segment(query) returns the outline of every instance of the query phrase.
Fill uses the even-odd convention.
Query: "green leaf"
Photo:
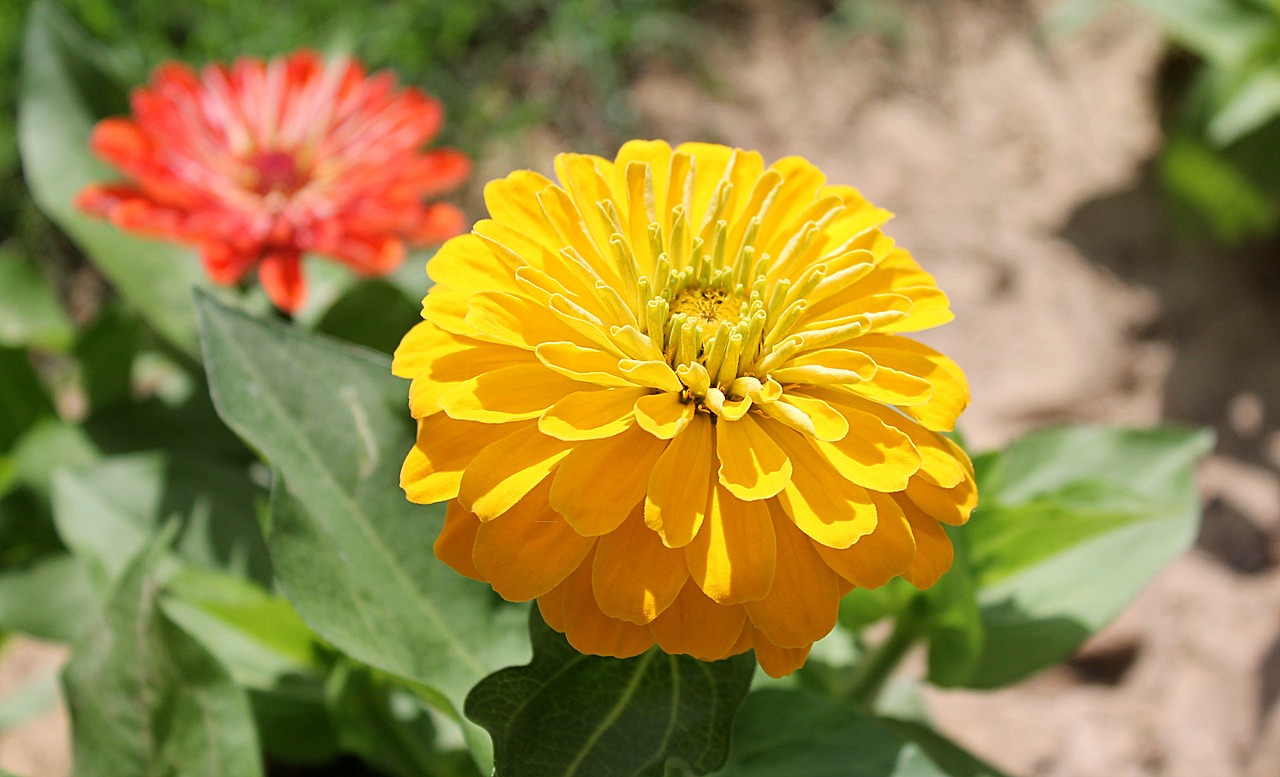
[[[171,777],[255,777],[263,774],[260,751],[247,700],[225,669],[204,647],[166,617],[158,605],[159,590],[152,573],[165,548],[163,534],[130,566],[111,597],[101,622],[77,645],[63,675],[71,719],[73,752],[78,777],[114,777],[161,774]]]
[[[0,576],[0,629],[22,632],[39,638],[56,641],[70,641],[85,632],[95,616],[100,598],[83,563],[68,553],[48,554],[21,568],[6,570]]]
[[[0,347],[0,451],[7,451],[35,422],[44,417],[53,415],[53,406],[32,366],[25,349]]]
[[[365,281],[351,289],[327,310],[315,330],[386,353],[391,353],[408,330],[420,320],[421,304],[410,300],[395,286],[385,281]]]
[[[90,465],[100,457],[100,453],[81,427],[51,416],[42,418],[31,427],[14,446],[12,454],[15,481],[47,499],[52,491],[54,477],[57,472]]]
[[[872,717],[850,706],[801,691],[763,688],[748,695],[733,724],[733,746],[727,764],[715,777],[932,777],[1004,777],[1001,772],[985,764],[923,725]]]
[[[436,748],[437,733],[427,709],[420,700],[366,668],[345,661],[337,667],[330,679],[328,694],[331,711],[342,750],[355,754],[382,773],[399,777],[418,777],[422,775],[448,775],[480,777],[464,751],[442,752]]]
[[[629,660],[581,655],[542,620],[535,608],[530,615],[530,631],[534,648],[532,664],[503,670],[484,679],[467,697],[466,715],[489,731],[494,741],[496,777],[625,777],[665,774],[670,761],[701,775],[723,764],[728,750],[730,723],[754,676],[755,660],[750,652],[710,664],[685,656],[670,656],[655,648]]]
[[[985,639],[981,612],[977,602],[977,583],[973,573],[966,532],[956,527],[946,527],[955,552],[955,558],[951,569],[930,589],[920,593],[925,605],[923,614],[928,642],[928,678],[931,683],[944,687],[962,684],[972,675],[980,659]]]
[[[80,368],[81,379],[91,412],[97,412],[128,399],[133,392],[133,365],[140,348],[143,333],[140,321],[117,305],[110,305],[82,332],[75,346],[75,355]]]
[[[1235,89],[1210,121],[1207,132],[1211,141],[1218,146],[1225,146],[1256,130],[1280,114],[1280,66],[1268,64],[1250,75],[1245,82]]]
[[[269,544],[282,589],[309,625],[343,651],[362,662],[437,690],[459,711],[468,688],[492,670],[528,659],[528,647],[519,625],[524,609],[500,602],[487,587],[459,575],[435,559],[431,545],[443,522],[443,505],[424,507],[408,503],[398,485],[400,464],[414,441],[406,406],[406,384],[390,375],[389,358],[272,322],[256,320],[202,295],[197,302],[210,384],[216,406],[227,423],[284,475],[274,492]],[[483,735],[472,739],[473,747],[482,747]]]
[[[91,566],[98,581],[106,587],[115,581],[159,526],[169,519],[178,518],[182,529],[175,549],[185,561],[247,575],[266,583],[271,581],[270,561],[255,518],[257,501],[264,495],[245,475],[218,461],[191,458],[171,459],[155,453],[104,458],[93,466],[56,473],[52,498],[55,521],[63,541]]]
[[[206,284],[197,257],[191,251],[166,243],[129,237],[112,225],[78,213],[72,202],[79,191],[89,183],[112,180],[118,175],[97,161],[87,147],[95,118],[73,74],[73,60],[85,44],[70,33],[55,3],[45,0],[34,3],[29,13],[24,43],[22,93],[19,108],[19,138],[25,178],[39,207],[87,253],[125,298],[140,309],[163,336],[188,352],[196,349],[195,321],[191,310],[189,288]]]
[[[186,567],[165,580],[166,596],[161,603],[165,613],[215,654],[240,685],[263,690],[273,689],[286,676],[320,672],[321,668],[317,639],[287,601],[238,576],[194,567]]]
[[[74,336],[73,325],[59,302],[47,278],[31,263],[26,261],[14,251],[0,247],[0,346],[15,347],[38,346],[62,351],[69,346]]]
[[[1198,531],[1199,501],[1193,480],[1193,466],[1212,446],[1212,436],[1206,431],[1176,428],[1129,430],[1079,425],[1036,433],[1017,441],[984,470],[978,487],[984,501],[965,529],[985,631],[980,662],[962,684],[985,689],[1012,683],[1067,658],[1087,637],[1113,619],[1166,564],[1187,549]]]
[[[1245,3],[1220,0],[1136,0],[1137,5],[1155,16],[1174,40],[1207,60],[1230,67],[1249,57],[1254,50],[1265,43],[1274,32],[1274,21],[1271,15]]]

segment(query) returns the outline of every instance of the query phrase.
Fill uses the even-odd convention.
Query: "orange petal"
[[[422,504],[440,502],[457,496],[464,471],[487,447],[522,429],[534,428],[532,422],[508,425],[481,424],[454,420],[442,414],[436,414],[419,420],[416,444],[407,456],[401,470],[400,483],[410,501]]]
[[[764,431],[753,415],[749,414],[735,421],[727,421],[721,417],[716,424],[716,448],[720,463],[719,482],[735,496],[744,500],[761,500],[777,495],[791,479],[792,466],[785,453]]]
[[[570,644],[581,653],[625,658],[637,655],[653,645],[654,641],[647,627],[606,616],[597,605],[592,586],[593,550],[581,566],[567,577],[562,584],[564,634]]]
[[[835,574],[814,549],[814,543],[788,520],[779,506],[774,505],[770,511],[775,531],[777,554],[776,569],[772,586],[765,598],[745,603],[746,611],[754,626],[767,635],[771,642],[781,647],[794,648],[805,647],[827,635],[835,626],[838,613],[839,596]]]
[[[691,575],[705,594],[720,604],[736,604],[760,599],[767,595],[774,579],[776,549],[774,531],[767,504],[760,501],[741,501],[719,485],[712,490],[712,498],[703,527],[685,548],[687,562]]]
[[[920,589],[926,589],[932,586],[951,568],[954,558],[954,548],[944,529],[937,520],[924,513],[910,500],[904,497],[897,497],[896,501],[903,510],[911,528],[916,546],[916,553],[913,561],[901,575],[910,583]]]
[[[642,509],[636,508],[617,529],[599,539],[593,566],[593,587],[597,603],[606,615],[639,624],[650,623],[671,605],[688,579],[689,575],[683,552],[666,547],[656,533],[644,524]]]
[[[694,414],[689,426],[674,438],[654,465],[648,484],[645,508],[645,523],[657,532],[666,546],[676,548],[686,546],[698,532],[704,521],[712,487],[713,449],[712,422],[705,413]]]
[[[839,550],[815,544],[815,548],[823,560],[840,576],[860,587],[877,588],[903,572],[915,557],[916,548],[910,525],[897,502],[887,495],[870,492],[876,505],[878,517],[876,529],[848,548]]]
[[[739,640],[746,622],[746,611],[742,605],[719,605],[706,596],[694,581],[689,580],[671,605],[649,625],[650,630],[663,650],[671,654],[687,654],[704,661],[714,661],[727,657]]]
[[[876,509],[867,491],[844,478],[814,446],[812,442],[793,430],[769,423],[765,428],[794,464],[792,478],[778,498],[779,503],[799,528],[816,541],[833,548],[846,548],[873,530],[876,524]]]
[[[644,497],[651,471],[668,443],[653,437],[637,427],[632,427],[608,439],[576,443],[556,470],[550,496],[551,505],[562,514],[574,529],[585,536],[598,536],[613,531]]]
[[[578,534],[547,503],[550,485],[544,481],[504,514],[491,521],[480,523],[475,536],[473,558],[475,567],[501,596],[510,601],[524,601],[544,595],[559,584],[571,571],[579,566],[595,542]]]
[[[485,578],[476,567],[472,557],[477,531],[480,526],[479,520],[471,513],[456,502],[450,501],[446,509],[445,522],[433,546],[435,554],[439,559],[464,576],[484,582]]]
[[[524,422],[517,431],[488,446],[468,464],[458,487],[458,498],[483,520],[490,520],[506,512],[547,476],[572,449],[571,444],[542,435],[533,422]],[[498,429],[511,425],[493,425]],[[482,428],[489,425],[475,424]]]
[[[759,629],[752,629],[755,655],[759,664],[766,674],[776,679],[789,675],[804,664],[811,650],[811,645],[798,648],[783,648],[772,643]]]

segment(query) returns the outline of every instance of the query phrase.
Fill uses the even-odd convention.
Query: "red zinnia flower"
[[[274,60],[240,59],[232,66],[210,65],[198,75],[182,63],[161,65],[149,86],[133,91],[133,118],[108,118],[96,125],[91,142],[94,152],[126,174],[125,183],[89,185],[78,197],[78,206],[128,231],[165,238],[199,247],[208,274],[218,283],[234,283],[256,265],[260,281],[275,304],[286,312],[298,308],[306,292],[299,261],[305,252],[330,255],[366,275],[386,274],[405,256],[405,244],[437,243],[463,230],[463,215],[451,205],[424,201],[458,185],[470,171],[468,159],[456,150],[419,150],[438,132],[444,115],[440,103],[413,88],[398,89],[390,72],[367,77],[361,64],[345,58],[326,64],[313,52],[303,50]]]

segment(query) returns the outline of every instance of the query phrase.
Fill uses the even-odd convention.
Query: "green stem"
[[[871,709],[887,681],[909,650],[921,636],[919,629],[919,622],[915,616],[914,608],[908,607],[897,620],[890,635],[862,658],[854,668],[843,696],[846,701],[862,709]]]

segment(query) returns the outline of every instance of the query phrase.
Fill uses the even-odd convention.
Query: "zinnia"
[[[437,243],[463,230],[463,215],[451,205],[424,201],[458,185],[470,171],[466,156],[451,150],[420,151],[439,130],[444,116],[439,103],[414,89],[397,90],[389,72],[367,77],[360,64],[344,57],[326,65],[315,53],[305,50],[274,60],[240,59],[231,68],[212,64],[198,75],[182,63],[160,66],[149,85],[132,93],[133,118],[108,118],[96,125],[91,142],[94,152],[125,174],[125,183],[89,185],[77,198],[80,209],[109,219],[122,229],[199,247],[206,270],[216,283],[235,283],[255,266],[262,285],[278,308],[293,312],[305,298],[300,260],[308,252],[332,256],[362,274],[379,275],[394,269],[405,256],[405,244]]]
[[[559,185],[534,172],[518,171],[484,190],[490,218],[447,243],[427,266],[435,285],[424,300],[423,321],[407,334],[395,355],[394,372],[412,379],[409,397],[419,436],[402,469],[402,486],[415,503],[450,501],[435,553],[461,573],[488,583],[508,600],[537,600],[543,618],[583,653],[627,657],[653,646],[711,661],[754,648],[760,665],[774,677],[792,672],[836,622],[839,598],[854,586],[877,587],[898,575],[927,588],[950,566],[953,551],[940,523],[963,524],[977,499],[967,455],[944,436],[969,401],[965,377],[950,359],[903,335],[951,320],[948,301],[929,274],[878,229],[891,216],[795,156],[764,166],[761,155],[716,145],[632,141],[612,160],[566,153],[555,159]]]

